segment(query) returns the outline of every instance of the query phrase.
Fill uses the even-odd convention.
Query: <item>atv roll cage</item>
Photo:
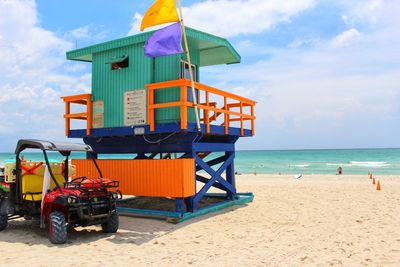
[[[65,183],[68,183],[68,163],[71,152],[86,152],[87,156],[92,159],[95,166],[101,179],[103,178],[102,173],[97,163],[96,158],[91,147],[89,145],[81,144],[76,144],[57,142],[53,142],[41,140],[31,139],[23,139],[18,141],[17,146],[15,151],[16,157],[16,177],[17,181],[16,196],[16,202],[23,202],[22,185],[22,174],[21,161],[20,154],[26,149],[38,149],[42,150],[46,165],[48,166],[48,170],[51,178],[56,186],[56,188],[63,192],[62,186],[58,182],[53,173],[50,167],[50,163],[48,158],[47,151],[54,151],[58,152],[65,157],[64,164],[65,167],[64,172],[64,177]]]

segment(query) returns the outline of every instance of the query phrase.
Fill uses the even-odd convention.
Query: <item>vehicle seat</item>
[[[29,201],[42,201],[42,194],[43,180],[45,169],[45,165],[43,164],[34,170],[33,174],[27,174],[23,175],[22,180],[22,189],[23,199]],[[65,182],[64,177],[62,173],[62,164],[58,163],[51,163],[51,169],[55,178],[61,187]],[[33,167],[40,162],[24,162],[21,164],[25,166],[29,169]],[[50,189],[54,189],[56,185],[50,177]],[[22,171],[22,175],[26,172]]]

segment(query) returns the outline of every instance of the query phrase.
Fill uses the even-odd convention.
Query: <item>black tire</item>
[[[101,224],[102,230],[105,233],[115,233],[118,231],[119,225],[119,216],[117,212],[114,212],[109,218],[107,221],[107,222]]]
[[[8,225],[8,215],[6,214],[0,214],[0,231],[2,231],[6,229]]]
[[[55,211],[50,214],[49,223],[49,238],[52,244],[62,244],[66,243],[67,239],[67,227],[64,214],[63,213],[58,211]]]
[[[8,204],[7,200],[4,196],[4,192],[2,191],[0,191],[0,231],[2,231],[6,229],[8,225],[8,211],[7,204]]]

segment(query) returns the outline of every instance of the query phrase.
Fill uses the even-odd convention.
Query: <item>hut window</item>
[[[124,55],[124,56],[118,58],[114,58],[108,63],[111,65],[111,69],[114,70],[118,70],[120,69],[129,67],[129,57],[128,55]]]
[[[180,78],[188,79],[188,80],[190,79],[189,66],[188,62],[184,61],[181,61],[181,73]],[[192,69],[194,80],[197,81],[196,72],[196,66],[192,64]]]
[[[190,80],[189,66],[188,62],[182,60],[181,63],[181,73],[180,78]],[[189,102],[193,102],[193,93],[191,87],[186,90],[188,90],[187,93],[188,100]],[[196,65],[191,64],[193,76],[194,81],[197,81]],[[199,93],[198,89],[195,90],[196,98],[199,99]]]

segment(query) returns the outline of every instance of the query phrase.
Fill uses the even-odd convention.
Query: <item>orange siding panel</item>
[[[194,159],[183,159],[147,160],[113,160],[97,160],[99,166],[102,171],[104,177],[112,180],[116,180],[120,181],[120,189],[124,195],[129,195],[155,197],[170,197],[177,198],[193,196],[195,193],[195,166]],[[77,160],[72,160],[72,164],[76,166],[76,177],[84,176],[94,178],[99,176],[92,160]]]

